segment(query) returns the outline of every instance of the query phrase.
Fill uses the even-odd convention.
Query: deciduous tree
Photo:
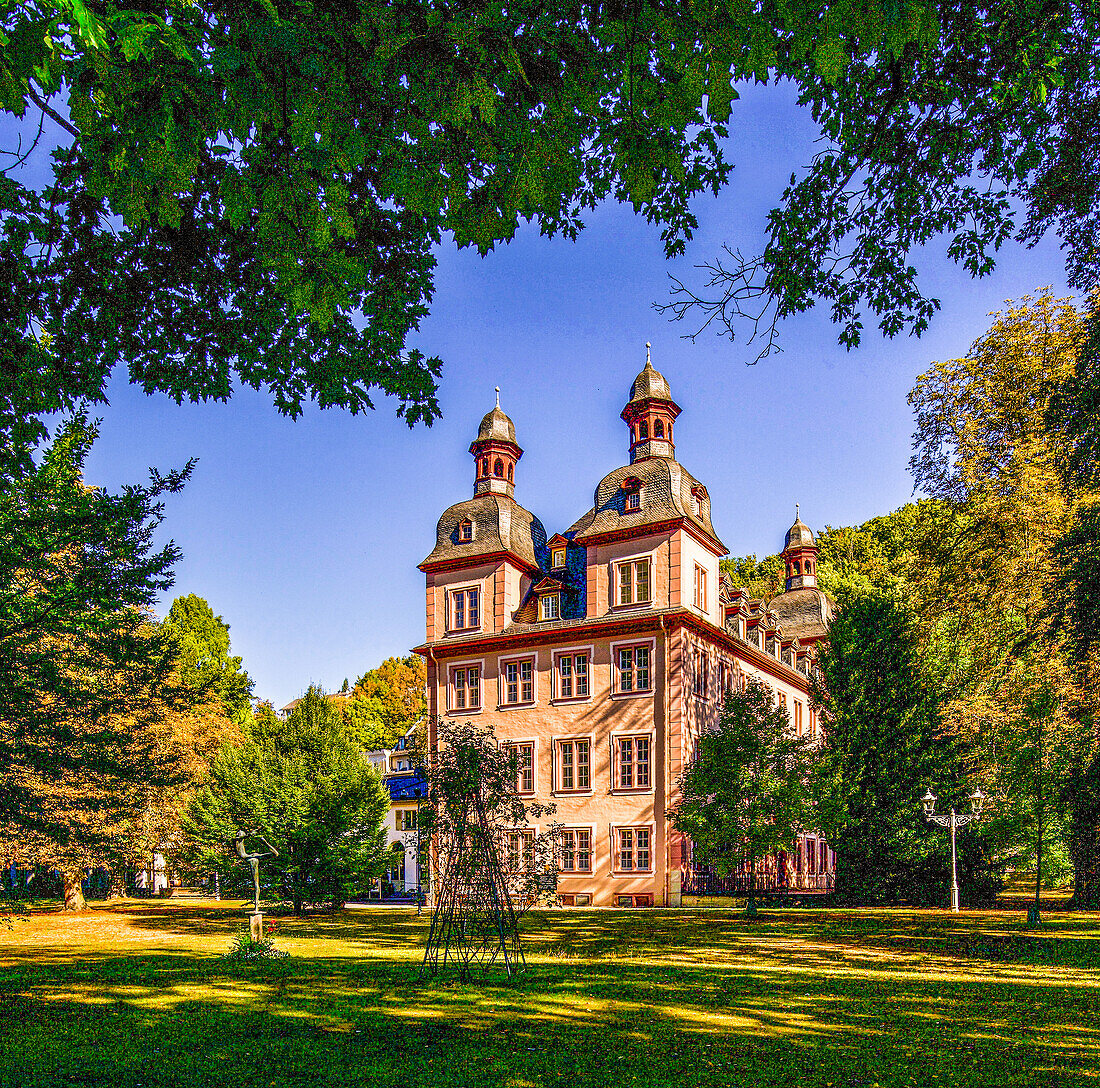
[[[304,7],[286,0],[235,6],[162,2],[136,8],[71,0],[35,0],[3,9],[0,108],[24,120],[15,169],[38,134],[57,145],[51,180],[38,187],[22,183],[14,168],[0,185],[0,262],[9,291],[0,417],[7,455],[29,453],[41,414],[104,395],[108,373],[124,361],[134,382],[178,399],[227,399],[236,382],[269,390],[279,410],[295,416],[308,400],[363,411],[378,393],[392,394],[409,423],[434,419],[440,362],[407,343],[431,304],[436,247],[445,237],[485,253],[529,220],[547,234],[577,235],[584,213],[605,198],[624,201],[660,228],[667,253],[679,254],[695,228],[692,197],[720,188],[730,173],[723,151],[741,81],[793,82],[826,143],[768,219],[768,243],[760,256],[712,266],[716,298],[687,297],[730,328],[737,313],[787,315],[825,300],[849,345],[859,341],[865,307],[887,334],[924,328],[938,303],[921,295],[908,257],[913,247],[945,233],[951,255],[976,276],[990,271],[997,247],[1014,234],[1029,242],[1054,227],[1067,245],[1071,282],[1083,285],[1095,275],[1097,24],[1094,0],[1011,0],[965,9],[930,0],[740,7],[655,0],[627,7],[590,4],[439,7],[420,2],[354,10],[328,0]]]
[[[250,697],[254,683],[242,666],[242,657],[230,654],[229,628],[220,616],[215,616],[209,604],[197,595],[191,594],[174,600],[163,624],[174,640],[181,679],[199,691],[211,690],[222,703],[230,717],[239,722],[245,720],[250,713]]]
[[[280,853],[263,861],[274,896],[289,899],[298,914],[309,904],[341,905],[387,867],[384,821],[390,799],[377,774],[348,735],[340,713],[318,688],[311,687],[284,722],[264,708],[242,729],[243,740],[224,745],[212,761],[206,780],[195,796],[185,827],[192,843],[191,862],[208,871],[217,869],[228,886],[245,886],[249,875],[228,851],[228,843],[238,829],[263,834]]]
[[[751,678],[743,691],[728,694],[717,728],[703,732],[697,740],[694,758],[677,783],[682,798],[669,815],[674,827],[693,841],[695,859],[713,866],[720,875],[745,867],[750,875],[749,900],[752,904],[757,862],[781,850],[792,851],[799,832],[813,825],[809,792],[810,752],[806,740],[794,734],[786,708],[777,704],[769,687]]]

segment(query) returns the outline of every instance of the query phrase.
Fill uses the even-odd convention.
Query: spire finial
[[[799,515],[799,505],[800,504],[796,503],[796,521],[800,520]]]
[[[646,365],[647,367],[651,367],[651,362],[650,353],[651,343],[646,341],[646,352],[647,350]]]
[[[499,409],[500,407],[500,386],[495,387],[496,399],[496,408]]]

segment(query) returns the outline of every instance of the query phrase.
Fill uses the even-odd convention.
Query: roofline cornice
[[[495,552],[437,560],[432,562],[425,561],[418,565],[418,569],[425,573],[453,570],[482,565],[502,560],[510,560],[523,571],[528,574],[543,573],[539,566],[529,562],[510,550],[499,550]]]
[[[650,611],[637,616],[605,618],[601,623],[580,621],[570,626],[525,630],[460,640],[436,640],[413,648],[414,653],[435,659],[449,659],[500,648],[505,649],[518,645],[542,645],[555,642],[568,643],[583,632],[584,637],[660,631],[663,625],[670,629],[681,625],[726,647],[776,678],[798,687],[809,694],[809,678],[746,641],[710,624],[687,609],[675,609],[666,611]]]
[[[586,547],[616,542],[644,535],[653,535],[681,528],[697,541],[720,558],[729,554],[728,548],[716,537],[710,537],[696,526],[686,517],[659,522],[648,523],[611,530],[589,536],[583,533],[579,534],[575,537],[575,542]]]

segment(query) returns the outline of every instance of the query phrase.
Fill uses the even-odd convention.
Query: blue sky
[[[433,311],[411,343],[446,360],[439,393],[444,417],[432,427],[408,430],[385,399],[366,416],[312,409],[294,423],[277,415],[266,396],[243,389],[227,404],[179,406],[113,380],[99,440],[88,461],[88,481],[114,487],[198,457],[198,466],[184,494],[167,499],[164,532],[183,548],[173,595],[197,593],[224,617],[260,695],[282,706],[312,682],[334,687],[423,639],[423,577],[415,567],[433,547],[436,520],[445,507],[472,494],[473,465],[467,449],[498,385],[525,454],[517,469],[516,499],[540,517],[550,534],[566,527],[588,508],[598,479],[627,459],[626,427],[619,418],[633,377],[644,363],[646,340],[683,413],[677,423],[677,457],[711,492],[715,527],[733,554],[777,552],[797,502],[811,527],[852,524],[895,509],[911,498],[909,389],[932,361],[962,355],[1003,302],[1051,285],[1058,295],[1069,294],[1056,238],[1030,250],[1006,245],[994,275],[974,282],[944,257],[945,245],[930,246],[916,258],[924,289],[940,298],[943,307],[922,339],[883,340],[872,327],[856,353],[839,348],[828,314],[817,309],[783,325],[784,353],[750,366],[755,350],[707,332],[694,343],[681,338],[689,329],[654,312],[651,303],[668,298],[668,272],[699,282],[691,266],[716,255],[724,242],[754,252],[762,243],[764,221],[790,174],[810,159],[815,132],[786,90],[752,87],[736,105],[727,156],[737,165],[723,194],[695,202],[701,227],[683,259],[666,263],[657,231],[624,207],[605,205],[590,215],[578,242],[546,240],[532,227],[488,257],[441,248]]]

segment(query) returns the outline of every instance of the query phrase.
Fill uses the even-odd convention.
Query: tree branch
[[[27,92],[29,97],[41,111],[72,135],[75,139],[79,140],[81,135],[78,129],[60,115],[41,98],[33,88],[28,85]]]

